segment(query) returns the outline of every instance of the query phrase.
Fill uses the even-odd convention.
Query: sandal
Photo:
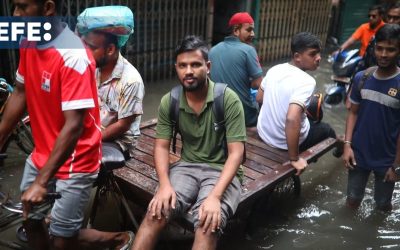
[[[134,238],[135,236],[133,232],[131,231],[127,231],[128,235],[129,235],[129,239],[127,243],[120,248],[120,250],[129,250],[131,246],[133,243]]]

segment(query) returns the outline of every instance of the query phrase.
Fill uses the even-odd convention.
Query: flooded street
[[[372,182],[368,184],[365,197],[360,208],[356,211],[351,211],[344,206],[346,197],[347,173],[340,159],[333,157],[329,151],[301,175],[302,189],[300,197],[277,197],[270,199],[264,210],[258,210],[248,219],[247,228],[241,225],[233,230],[228,230],[220,243],[220,249],[232,250],[257,249],[341,249],[345,250],[362,249],[400,249],[400,183],[396,184],[393,200],[393,211],[389,213],[382,213],[374,209]],[[19,152],[15,145],[11,145],[8,157],[0,168],[0,191],[8,193],[17,200],[19,196],[19,184],[26,155]],[[155,117],[161,97],[174,85],[173,81],[147,84],[144,105],[145,112],[142,121]],[[329,109],[324,109],[324,121],[332,125],[338,134],[343,134],[344,130],[346,111],[343,105]],[[330,64],[323,60],[320,68],[315,72],[309,72],[316,78],[319,91],[324,92],[325,84],[330,82],[331,70]],[[15,238],[15,228],[10,228],[4,232],[0,232],[0,239],[18,242]],[[164,247],[162,242],[159,249],[183,249],[187,248],[187,243],[174,243]],[[0,249],[8,249],[0,245]]]
[[[265,212],[257,212],[254,218],[249,219],[253,222],[250,229],[245,230],[240,237],[227,237],[226,244],[223,249],[319,249],[323,250],[334,249],[348,250],[359,249],[400,249],[400,183],[397,182],[392,202],[394,210],[390,213],[383,213],[374,209],[372,175],[366,190],[366,194],[360,208],[356,211],[351,211],[345,207],[347,180],[347,173],[341,159],[334,158],[329,151],[301,175],[302,186],[301,196],[296,199],[285,197],[273,199]],[[329,109],[325,107],[323,121],[329,123],[335,130],[338,135],[344,134],[346,111],[343,104]],[[319,69],[315,72],[308,72],[317,79],[317,87],[319,91],[324,92],[326,82],[330,84],[331,66],[324,59]]]

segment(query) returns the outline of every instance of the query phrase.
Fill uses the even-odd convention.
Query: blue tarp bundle
[[[118,47],[124,46],[130,35],[133,34],[134,28],[134,20],[132,11],[128,7],[124,6],[102,6],[100,7],[94,7],[85,9],[77,18],[78,22],[76,27],[79,33],[83,35],[91,31],[95,30],[110,33],[118,37]]]

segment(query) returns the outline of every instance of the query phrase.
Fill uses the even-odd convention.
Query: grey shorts
[[[62,237],[72,237],[78,233],[82,224],[84,216],[84,210],[87,204],[93,184],[97,177],[97,174],[89,173],[90,174],[83,173],[85,174],[75,174],[69,179],[62,180],[53,178],[48,185],[48,192],[58,192],[61,194],[61,198],[56,200],[51,211],[51,218],[49,231],[51,235]],[[34,181],[38,173],[37,169],[33,163],[30,156],[29,156],[26,162],[24,171],[20,187],[21,192],[26,191]]]
[[[199,223],[198,211],[202,203],[213,189],[222,172],[206,164],[181,162],[177,162],[171,166],[169,174],[171,183],[176,193],[177,197],[176,208],[172,216],[181,215],[190,211],[194,223],[194,227],[197,228]],[[221,221],[220,228],[223,229],[226,225],[228,219],[233,216],[240,201],[241,193],[241,184],[236,176],[226,190],[221,201]]]

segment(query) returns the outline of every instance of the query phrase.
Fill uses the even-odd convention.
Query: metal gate
[[[67,21],[73,29],[75,22],[75,17],[87,7],[116,4],[130,7],[135,14],[135,32],[121,52],[138,69],[145,81],[152,81],[170,78],[174,75],[174,49],[178,41],[188,34],[193,34],[201,36],[211,44],[213,33],[214,0],[62,0],[63,6],[63,16],[68,16]],[[259,57],[261,62],[268,62],[278,60],[290,56],[290,39],[296,33],[302,31],[309,31],[319,36],[321,40],[325,42],[328,30],[331,0],[258,0],[256,9],[258,22],[257,47]],[[17,52],[13,50],[0,51],[0,74],[8,74],[9,78],[13,78],[17,63]],[[10,0],[0,0],[1,4],[1,15],[11,15]]]
[[[292,36],[297,33],[303,31],[307,31],[313,33],[319,37],[323,43],[325,43],[329,22],[329,16],[331,8],[331,0],[261,0],[259,11],[259,29],[257,49],[261,61],[272,61],[284,58],[290,56],[290,41]]]
[[[186,35],[190,34],[199,35],[211,43],[212,29],[213,0],[198,0],[194,1],[190,0],[62,0],[63,9],[62,14],[72,29],[74,28],[76,21],[76,16],[83,11],[86,7],[109,5],[122,5],[130,7],[134,14],[135,22],[135,31],[125,47],[121,51],[125,56],[138,70],[144,79],[148,81],[160,80],[171,77],[174,72],[174,50],[177,43],[180,40]],[[0,50],[1,59],[0,66],[0,74],[7,76],[8,80],[14,79],[14,73],[17,67],[17,51],[13,50]],[[11,9],[10,0],[0,0],[1,4],[1,9],[0,14],[6,16],[12,16]]]

